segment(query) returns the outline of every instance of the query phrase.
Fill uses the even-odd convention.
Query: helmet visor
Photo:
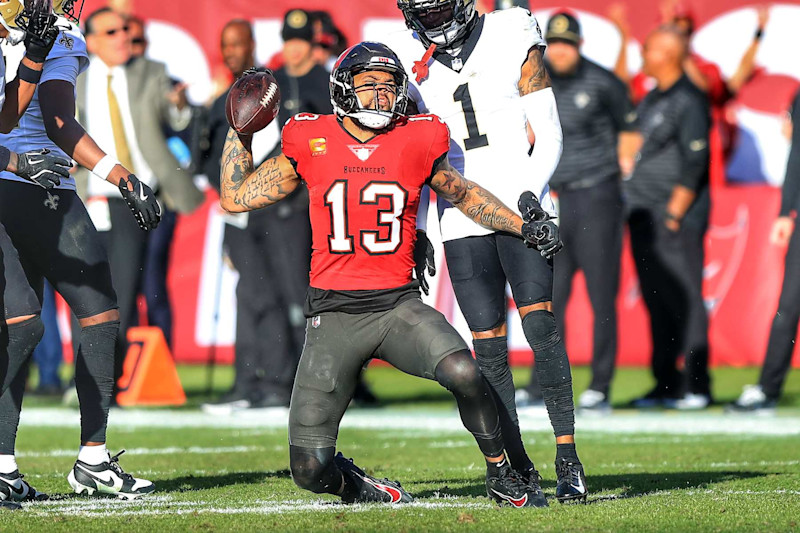
[[[454,2],[448,2],[447,4],[427,9],[422,9],[415,11],[416,16],[424,28],[428,30],[432,30],[437,29],[453,20],[454,16]]]

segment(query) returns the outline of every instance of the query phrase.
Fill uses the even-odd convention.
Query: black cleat
[[[346,489],[342,496],[342,500],[346,503],[368,503],[372,502],[389,503],[409,503],[414,501],[413,497],[404,490],[399,482],[386,479],[379,480],[367,474],[354,464],[353,460],[345,458],[340,451],[334,458],[334,463],[344,475],[348,477],[358,489],[358,493],[350,493]]]
[[[509,465],[505,464],[499,468],[498,474],[494,476],[487,473],[486,482],[487,494],[489,498],[501,505],[509,505],[517,508],[530,507],[548,507],[548,504],[539,484],[539,476],[536,470],[527,471],[528,477],[526,478],[516,473]]]
[[[16,502],[29,501],[41,501],[49,499],[48,495],[38,491],[23,479],[25,477],[21,474],[16,470],[9,474],[0,474],[0,501]]]
[[[124,449],[107,461],[97,465],[92,465],[78,460],[68,475],[68,481],[75,493],[80,494],[86,493],[88,495],[103,494],[116,496],[121,499],[131,500],[153,492],[155,488],[154,484],[147,480],[136,478],[122,469],[118,462],[119,456],[123,454]]]
[[[564,458],[557,458],[555,465],[557,476],[556,498],[562,503],[578,500],[586,500],[588,493],[585,476],[582,464],[578,462],[572,462]]]

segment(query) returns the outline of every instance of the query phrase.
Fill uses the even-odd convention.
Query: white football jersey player
[[[65,27],[69,24],[69,29],[61,31],[44,64],[41,78],[29,107],[19,121],[18,125],[9,134],[0,134],[0,144],[17,153],[21,153],[46,148],[54,155],[72,159],[48,137],[44,124],[41,108],[39,104],[39,86],[51,80],[60,80],[67,81],[75,85],[78,75],[88,67],[89,59],[84,37],[76,24],[69,22],[63,17],[59,19],[59,24]],[[0,178],[38,186],[34,183],[10,172],[0,172]],[[76,190],[74,178],[61,178],[61,185],[56,188]],[[17,44],[19,48],[24,44]]]
[[[436,51],[427,63],[428,68],[418,68],[427,48],[416,32],[409,29],[389,35],[384,41],[401,59],[409,77],[409,97],[416,102],[420,113],[430,113],[440,116],[449,127],[451,136],[450,163],[466,177],[489,190],[509,207],[517,211],[517,203],[522,191],[533,191],[543,208],[555,216],[555,211],[547,183],[550,176],[535,172],[535,160],[530,156],[531,146],[527,131],[527,118],[519,88],[521,69],[532,47],[545,45],[537,19],[527,10],[520,7],[488,13],[479,19],[456,56],[442,50]],[[493,231],[477,225],[458,210],[440,201],[439,212],[442,237],[445,241],[471,236],[489,234]]]

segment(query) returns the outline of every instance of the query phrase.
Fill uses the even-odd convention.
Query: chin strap
[[[417,75],[416,82],[420,83],[428,77],[429,73],[429,66],[428,64],[437,48],[437,44],[431,44],[429,48],[428,48],[420,61],[415,61],[411,71]]]

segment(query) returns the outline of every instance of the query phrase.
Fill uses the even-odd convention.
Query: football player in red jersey
[[[304,180],[309,188],[313,247],[309,290],[306,305],[307,335],[292,394],[289,425],[291,473],[297,485],[312,492],[336,494],[346,502],[407,502],[413,500],[397,482],[374,479],[335,451],[339,423],[350,400],[360,369],[369,358],[381,358],[406,373],[436,380],[455,395],[463,423],[474,436],[487,462],[487,492],[492,498],[517,507],[548,505],[541,491],[534,491],[514,474],[506,460],[497,409],[490,390],[464,341],[439,312],[421,302],[418,281],[413,279],[417,205],[425,183],[478,223],[534,243],[553,230],[547,219],[526,222],[487,191],[464,178],[448,164],[449,130],[439,118],[431,115],[404,116],[408,79],[397,56],[385,44],[361,43],[343,52],[331,76],[331,95],[336,115],[299,114],[287,122],[282,132],[282,153],[254,169],[249,139],[229,131],[222,158],[221,205],[228,212],[250,211],[279,202]]]

